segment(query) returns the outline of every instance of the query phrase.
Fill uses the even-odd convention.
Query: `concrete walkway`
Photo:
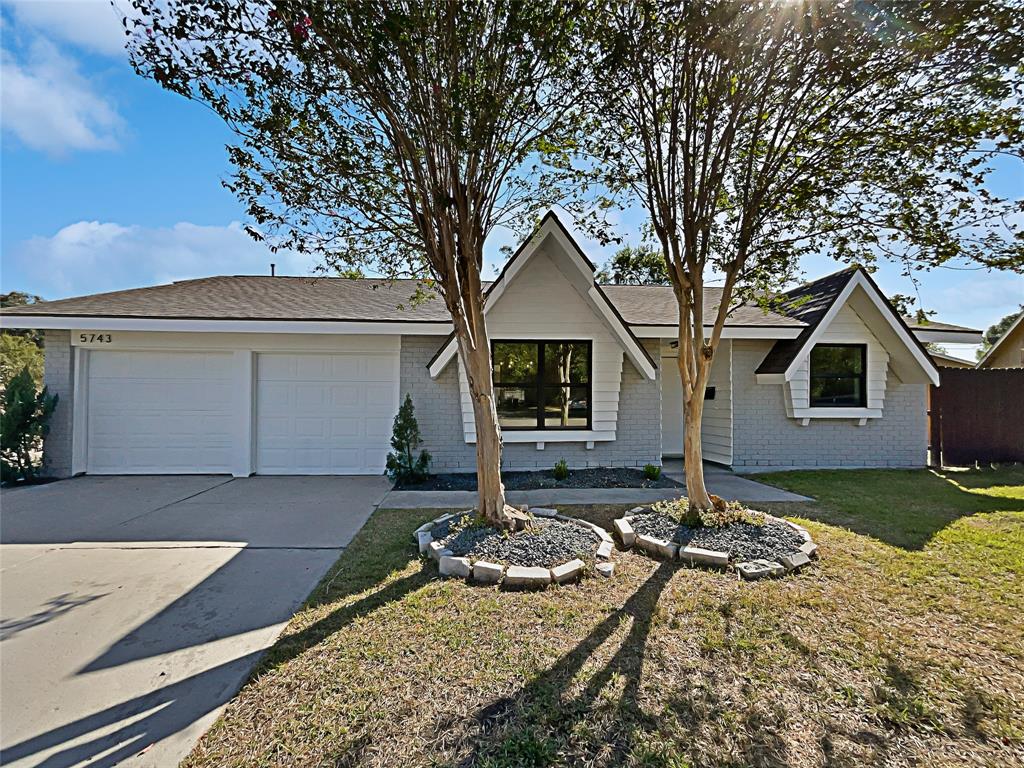
[[[685,491],[681,488],[644,489],[636,488],[588,489],[572,489],[566,488],[507,492],[508,503],[516,505],[544,506],[548,505],[647,504],[661,500],[677,498]],[[736,475],[726,469],[712,465],[705,465],[705,481],[710,492],[723,498],[753,504],[760,502],[803,502],[811,499]],[[381,508],[443,508],[472,507],[476,502],[476,491],[390,491],[380,504]],[[683,482],[682,463],[666,461],[664,471],[667,477]]]
[[[0,764],[14,766],[176,766],[251,672],[253,666],[370,515],[390,486],[384,477],[257,477],[242,479],[215,476],[141,477],[85,477],[3,492],[0,522]]]

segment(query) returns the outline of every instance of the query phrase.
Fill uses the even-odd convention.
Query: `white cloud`
[[[4,254],[4,290],[27,290],[49,299],[137,287],[221,274],[269,274],[269,263],[276,262],[278,275],[308,275],[315,263],[312,257],[291,252],[271,253],[267,247],[254,241],[237,221],[225,226],[203,226],[185,222],[168,227],[125,226],[110,222],[82,221],[64,227],[52,236],[31,238]]]
[[[116,148],[118,138],[123,130],[123,121],[114,108],[79,71],[76,61],[64,55],[50,42],[42,38],[36,38],[16,56],[10,50],[0,49],[0,124],[5,132],[16,137],[27,146],[54,155],[61,155],[74,150],[106,150]]]
[[[10,9],[17,25],[34,28],[38,33],[67,42],[86,50],[108,56],[119,56],[124,53],[126,38],[121,20],[125,15],[135,15],[129,0],[121,0],[113,5],[107,0],[4,0],[4,5]]]

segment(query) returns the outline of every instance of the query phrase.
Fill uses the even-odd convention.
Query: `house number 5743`
[[[99,333],[81,333],[79,336],[80,343],[112,343],[112,335],[108,333],[107,334]]]

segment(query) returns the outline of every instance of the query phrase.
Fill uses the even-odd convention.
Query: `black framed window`
[[[814,346],[810,355],[810,407],[866,407],[867,346],[862,344],[826,344]]]
[[[499,424],[503,430],[560,430],[587,429],[591,427],[592,403],[591,388],[592,346],[590,341],[496,341],[492,342],[492,370]]]

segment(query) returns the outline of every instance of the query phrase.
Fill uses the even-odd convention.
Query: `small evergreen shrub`
[[[569,469],[567,463],[564,458],[558,460],[554,466],[553,471],[553,476],[557,481],[561,481],[567,479],[569,475]]]
[[[660,479],[662,468],[659,466],[651,464],[646,464],[643,469],[643,473],[646,479],[653,481]]]
[[[21,371],[12,377],[8,383],[2,399],[3,404],[0,416],[0,479],[6,482],[22,480],[33,480],[39,468],[36,458],[41,452],[43,438],[48,431],[48,422],[58,400],[56,395],[49,395],[45,387],[38,391],[30,368],[27,364]]]
[[[427,450],[420,451],[418,458],[414,454],[422,441],[411,398],[408,393],[394,420],[391,444],[393,451],[387,455],[386,472],[393,482],[420,482],[428,477],[431,457]]]

